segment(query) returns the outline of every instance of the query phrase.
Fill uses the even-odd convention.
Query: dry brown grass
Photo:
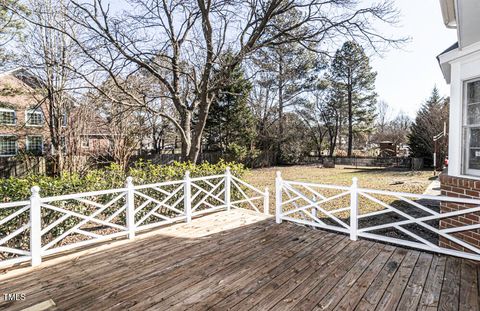
[[[353,177],[357,177],[358,181],[359,187],[393,191],[416,193],[423,193],[427,187],[431,182],[432,172],[428,171],[423,171],[415,172],[403,170],[376,168],[354,168],[346,166],[338,166],[333,169],[321,168],[314,165],[307,165],[303,166],[275,167],[250,170],[244,177],[245,180],[260,189],[267,187],[273,192],[275,175],[276,171],[281,171],[283,179],[290,180],[347,186],[351,184]]]
[[[338,166],[333,169],[322,168],[315,165],[308,165],[304,166],[276,167],[250,170],[243,178],[248,182],[262,190],[267,186],[270,190],[270,212],[274,212],[274,184],[276,171],[280,171],[284,180],[307,182],[336,185],[347,186],[351,185],[353,177],[358,177],[358,187],[399,192],[415,193],[422,194],[432,181],[432,172],[426,171],[414,172],[406,170],[378,168],[355,168],[344,166]],[[383,209],[382,206],[360,196],[359,201],[360,214]],[[332,201],[321,206],[327,210],[331,210],[349,206],[349,197],[347,196]],[[321,194],[328,197],[338,194],[343,191],[323,189],[316,189]],[[388,204],[392,204],[397,199],[390,196],[375,196],[379,199]],[[300,206],[308,205],[305,201],[300,201],[296,203]],[[336,216],[344,217],[348,217],[348,213],[340,213]],[[301,191],[310,197],[312,194],[307,191]],[[284,195],[284,200],[289,199]],[[284,208],[289,209],[294,206]]]

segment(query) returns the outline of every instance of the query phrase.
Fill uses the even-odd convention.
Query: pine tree
[[[1,28],[0,36],[0,64],[3,66],[6,62],[15,57],[15,56],[12,52],[8,50],[9,44],[11,41],[18,40],[22,41],[23,37],[23,33],[22,32],[25,26],[24,21],[14,12],[9,8],[13,8],[17,11],[21,13],[27,13],[28,11],[27,7],[22,3],[16,0],[3,0],[0,6],[0,30]]]
[[[423,158],[428,163],[433,163],[433,158],[434,146],[433,137],[444,131],[444,123],[448,121],[449,107],[449,100],[441,97],[436,86],[435,85],[429,98],[427,99],[418,112],[414,122],[411,127],[410,132],[408,136],[409,146],[413,157]],[[447,149],[446,138],[438,150],[440,158],[444,158],[446,156],[448,148]]]
[[[348,156],[352,156],[354,135],[371,131],[372,126],[375,118],[376,104],[375,81],[377,73],[373,71],[368,58],[363,49],[357,42],[349,41],[343,44],[342,48],[337,51],[332,62],[328,76],[331,81],[332,91],[338,94],[342,94],[344,100],[341,111],[342,119],[346,118],[346,122],[348,126]],[[341,123],[345,123],[343,119]]]
[[[318,77],[318,72],[326,66],[321,54],[315,52],[318,48],[318,44],[313,40],[307,44],[289,40],[279,45],[273,45],[269,47],[258,51],[255,55],[254,62],[260,72],[265,73],[263,81],[259,81],[261,85],[265,85],[271,92],[276,94],[276,100],[277,127],[275,141],[275,160],[278,165],[287,160],[282,156],[283,145],[286,141],[285,128],[285,115],[289,108],[302,102],[301,97],[303,93],[311,89],[315,84]],[[277,16],[273,21],[276,28],[281,28],[300,23],[303,17],[299,10],[293,10],[281,16]],[[271,31],[267,31],[266,35],[271,37],[274,27]],[[298,32],[305,31],[301,27]]]
[[[242,161],[252,152],[255,135],[255,125],[254,118],[247,101],[252,87],[251,83],[245,78],[244,71],[240,66],[236,66],[231,72],[232,80],[228,87],[222,90],[219,96],[212,104],[206,124],[205,129],[205,138],[206,142],[205,146],[211,151],[219,151],[233,160]]]

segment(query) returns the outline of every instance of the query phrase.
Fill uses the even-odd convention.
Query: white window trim
[[[467,177],[480,177],[480,169],[472,169],[468,168],[470,157],[470,136],[469,138],[470,132],[467,130],[470,128],[480,128],[480,124],[476,125],[467,125],[467,116],[468,106],[467,102],[468,98],[467,89],[468,91],[467,84],[470,83],[480,81],[480,77],[476,77],[462,81],[462,89],[462,113],[461,130],[462,140],[464,147],[462,150],[462,158],[461,156],[462,164],[461,166],[463,175]],[[480,146],[479,149],[480,152]]]
[[[37,108],[35,109],[26,109],[25,114],[25,126],[28,127],[43,127],[45,123],[45,117],[41,108]],[[38,125],[34,124],[29,124],[29,119],[28,114],[30,113],[38,113],[41,115],[42,119],[42,124]]]
[[[41,139],[41,152],[43,155],[44,151],[44,142],[43,135],[27,135],[25,139],[25,149],[28,153],[30,151],[29,148],[29,141],[28,143],[29,138],[34,137],[40,137]]]
[[[13,112],[14,116],[14,123],[10,124],[0,124],[0,126],[15,126],[17,123],[17,114],[15,110],[14,109],[6,108],[0,108],[0,112]]]
[[[0,157],[9,157],[16,156],[18,153],[18,139],[17,135],[4,134],[0,134],[0,137],[15,137],[15,154],[11,154],[7,155],[0,154]]]
[[[68,116],[66,112],[64,112],[65,113],[62,113],[61,121],[61,125],[64,129],[65,128],[68,126]]]

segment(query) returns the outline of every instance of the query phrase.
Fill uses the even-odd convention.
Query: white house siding
[[[461,50],[456,49],[444,54],[439,57],[440,63],[449,65],[450,69],[450,108],[449,131],[449,163],[448,174],[451,176],[456,176],[460,177],[465,175],[462,168],[464,143],[462,131],[463,117],[464,86],[465,82],[476,78],[480,78],[480,42],[469,46]]]

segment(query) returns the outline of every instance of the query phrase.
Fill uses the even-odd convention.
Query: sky
[[[399,37],[409,37],[410,41],[400,49],[391,49],[380,56],[376,54],[370,56],[373,69],[378,73],[376,81],[376,90],[379,95],[379,99],[387,102],[392,109],[388,117],[393,118],[398,112],[403,112],[414,118],[421,105],[429,96],[434,86],[438,87],[442,96],[449,96],[449,88],[444,79],[437,61],[436,56],[456,42],[456,30],[446,28],[443,23],[439,0],[394,0],[394,4],[400,12],[399,24],[394,27],[382,24],[378,25],[377,31],[388,36]],[[114,9],[125,9],[124,1],[112,0],[110,2]],[[360,0],[360,6],[366,6],[379,1],[375,0]]]
[[[435,84],[444,96],[449,96],[449,88],[444,79],[437,61],[436,56],[457,41],[455,29],[448,29],[444,26],[440,6],[438,0],[396,0],[395,3],[401,14],[399,25],[393,29],[385,26],[386,33],[403,37],[407,36],[412,39],[401,49],[387,51],[382,57],[373,56],[372,67],[377,73],[376,88],[380,100],[386,101],[392,108],[392,115],[401,111],[403,111],[413,118],[421,105],[429,96]],[[382,32],[381,28],[377,29]]]

